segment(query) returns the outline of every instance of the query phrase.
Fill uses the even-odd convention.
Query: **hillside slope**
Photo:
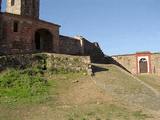
[[[132,105],[136,105],[150,109],[157,110],[160,108],[160,97],[156,94],[157,92],[158,92],[156,87],[151,85],[146,82],[144,82],[140,79],[134,76],[129,74],[123,70],[118,68],[116,67],[118,66],[110,65],[97,65],[100,67],[106,69],[106,71],[97,72],[95,77],[93,78],[97,85],[101,88],[105,90],[111,94],[115,97]],[[155,92],[156,90],[156,93]]]
[[[74,73],[54,75],[45,75],[51,84],[50,95],[47,101],[40,103],[25,104],[21,103],[14,105],[8,105],[0,104],[0,119],[5,120],[67,120],[160,120],[160,98],[157,94],[159,91],[159,82],[160,81],[156,80],[156,85],[153,85],[143,79],[145,76],[138,76],[138,78],[128,73],[114,65],[109,65],[97,64],[94,66],[95,76],[86,76],[80,73]],[[54,84],[51,82],[54,81]]]
[[[146,74],[142,75],[138,75],[139,80],[140,79],[144,82],[148,84],[153,87],[160,92],[160,76],[152,74],[153,75],[149,75]]]

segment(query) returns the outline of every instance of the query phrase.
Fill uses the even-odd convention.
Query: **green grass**
[[[24,83],[25,84],[20,84],[21,87],[17,87],[17,83],[16,86],[17,89],[15,93],[15,90],[11,87],[13,87],[11,84],[7,85],[7,89],[10,89],[10,94],[4,90],[6,89],[4,86],[2,90],[6,92],[1,96],[0,101],[1,99],[0,106],[0,119],[5,120],[20,120],[24,119],[24,114],[28,114],[29,110],[30,111],[30,115],[28,119],[32,119],[32,115],[34,117],[38,117],[37,120],[41,119],[43,120],[43,115],[40,113],[43,112],[43,107],[47,108],[47,114],[51,112],[57,113],[58,114],[56,110],[56,107],[60,105],[58,101],[58,99],[59,95],[64,94],[67,92],[67,91],[71,86],[72,81],[81,77],[82,79],[83,75],[82,73],[71,73],[59,74],[61,73],[55,74],[50,74],[50,73],[46,71],[43,75],[38,72],[36,71],[38,70],[29,70],[31,69],[19,70],[12,69],[4,72],[0,75],[0,78],[4,78],[10,81],[15,81],[10,83],[13,83],[19,81],[23,81]],[[22,89],[27,90],[25,89],[29,87],[26,87],[28,83],[22,79],[24,75],[29,76],[26,78],[35,77],[36,81],[34,81],[36,84],[33,84],[32,87],[35,85],[37,86],[37,79],[39,78],[43,79],[44,77],[48,80],[47,84],[44,82],[38,80],[38,88],[36,88],[38,91],[34,91],[34,95],[30,95],[32,91],[31,92],[29,88],[29,93],[26,93],[26,91],[21,91]],[[26,79],[25,80],[29,81],[32,79]],[[36,111],[40,111],[37,114]],[[5,100],[2,99],[4,96]],[[41,86],[39,89],[39,84]],[[51,117],[52,119],[53,118],[55,117]],[[45,89],[42,88],[45,87]]]
[[[9,103],[18,102],[33,101],[40,98],[42,96],[46,96],[49,88],[49,84],[46,79],[43,78],[40,74],[40,73],[34,70],[32,70],[32,72],[28,70],[23,70],[9,69],[0,74],[0,103]]]
[[[69,78],[75,78],[73,77],[77,75],[80,74],[82,75],[83,72],[76,73],[62,69],[59,69],[52,71],[44,69],[44,66],[42,65],[37,65],[37,66],[30,68],[21,69],[15,68],[17,69],[11,68],[9,68],[0,73],[0,103],[6,103],[10,104],[18,102],[28,103],[35,102],[45,101],[45,99],[48,99],[50,90],[48,89],[52,89],[52,95],[54,92],[57,83],[59,82],[56,82],[56,79],[62,79],[64,83],[66,79],[69,80]],[[68,81],[67,81],[64,87],[64,88],[67,87]],[[59,77],[62,75],[63,75],[63,77]]]

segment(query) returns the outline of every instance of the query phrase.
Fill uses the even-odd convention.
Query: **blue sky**
[[[95,41],[99,42],[100,45],[105,54],[112,55],[117,54],[121,54],[134,53],[137,51],[146,51],[159,52],[160,50],[160,0],[41,0],[41,9],[40,18],[48,21],[56,23],[61,25],[60,32],[61,34],[70,36],[81,35],[93,42]]]

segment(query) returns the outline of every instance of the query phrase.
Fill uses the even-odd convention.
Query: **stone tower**
[[[2,36],[2,24],[1,19],[2,21],[1,16],[0,14],[0,40],[1,42]],[[1,14],[1,8],[2,0],[0,0],[0,12]]]
[[[39,8],[40,0],[7,0],[7,5],[6,12],[19,15],[31,17],[37,19],[39,18]]]
[[[0,11],[1,13],[1,8],[2,0],[0,0]]]

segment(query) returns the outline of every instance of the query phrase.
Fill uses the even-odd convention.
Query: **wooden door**
[[[148,73],[148,63],[146,59],[144,58],[142,58],[139,62],[139,68],[140,66],[139,70],[140,68],[140,73]]]

